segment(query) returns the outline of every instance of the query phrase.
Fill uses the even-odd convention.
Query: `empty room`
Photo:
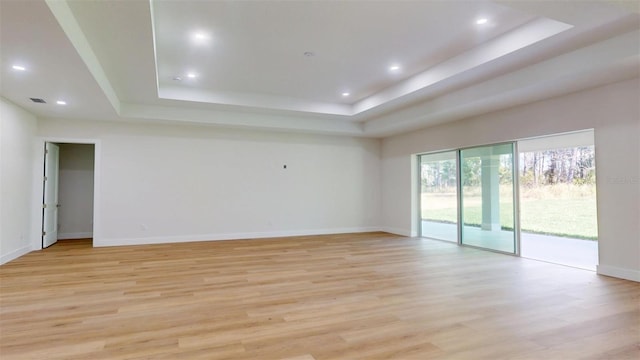
[[[636,1],[322,1],[0,0],[0,359],[14,359],[463,359],[638,359],[640,354],[640,3]]]

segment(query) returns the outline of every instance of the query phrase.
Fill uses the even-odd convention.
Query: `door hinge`
[[[42,208],[45,209],[47,208],[47,205],[46,204],[42,204]]]
[[[45,149],[45,154],[48,154],[49,152],[49,150],[47,149]]]
[[[45,175],[43,178],[43,181],[47,181],[48,179]]]
[[[42,236],[46,236],[46,232],[44,231],[42,231]]]

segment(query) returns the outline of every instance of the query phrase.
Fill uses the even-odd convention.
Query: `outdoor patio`
[[[595,271],[598,263],[598,246],[597,241],[593,241],[521,232],[521,256],[527,258],[538,260]],[[477,227],[463,226],[464,243],[471,246],[483,247],[505,252],[513,252],[514,235],[512,231],[487,231]],[[422,237],[448,241],[457,242],[457,226],[453,224],[427,221],[422,220]]]

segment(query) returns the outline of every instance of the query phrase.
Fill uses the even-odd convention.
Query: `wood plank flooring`
[[[351,359],[640,359],[640,284],[601,276],[592,272],[472,249],[432,240],[400,237],[382,233],[369,233],[271,239],[206,242],[101,248],[92,248],[89,241],[64,241],[40,252],[34,252],[0,267],[0,359],[277,359],[298,360]]]

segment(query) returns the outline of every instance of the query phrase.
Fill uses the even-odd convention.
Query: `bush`
[[[530,188],[534,187],[535,186],[534,179],[534,175],[532,171],[528,171],[523,175],[521,175],[519,179],[519,183],[521,187]]]
[[[576,185],[582,186],[583,185],[595,185],[596,183],[595,171],[594,170],[590,170],[586,175],[584,178],[574,178],[573,180],[573,184]]]

